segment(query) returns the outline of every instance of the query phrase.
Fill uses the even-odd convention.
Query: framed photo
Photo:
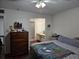
[[[3,9],[2,9],[0,9],[0,13],[2,13],[3,15],[4,11]]]
[[[14,29],[22,29],[22,23],[16,22],[14,24]]]

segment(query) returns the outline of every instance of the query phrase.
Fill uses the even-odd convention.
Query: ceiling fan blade
[[[20,0],[7,0],[10,1],[22,1]]]
[[[32,3],[37,3],[37,1],[32,1]]]
[[[44,0],[44,2],[46,2],[47,3],[52,1],[49,0]]]
[[[51,1],[53,0],[33,0],[32,3],[36,3],[40,1],[47,3],[56,3],[56,1],[55,0]]]
[[[55,0],[44,0],[45,3],[49,3],[56,4],[58,2]]]
[[[45,0],[35,0],[31,1],[34,3],[41,2],[39,1],[45,2],[43,1],[48,2]]]

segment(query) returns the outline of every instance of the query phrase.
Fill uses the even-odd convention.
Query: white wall
[[[4,28],[5,36],[8,33],[7,30],[9,30],[9,26],[14,24],[13,24],[15,21],[18,21],[23,23],[23,26],[25,30],[27,30],[29,33],[30,34],[31,31],[29,30],[33,28],[30,27],[31,26],[30,19],[33,19],[33,18],[45,18],[46,19],[46,26],[47,24],[51,24],[52,18],[50,15],[41,15],[41,14],[32,13],[32,12],[22,12],[23,11],[11,10],[11,9],[5,9],[4,21],[5,21],[5,24],[4,25],[6,25],[4,26],[5,28]],[[6,53],[8,53],[9,52],[9,46],[6,44],[8,47],[7,47],[7,52]],[[46,30],[47,35],[49,33],[48,30]],[[6,40],[5,41],[7,41],[8,44],[10,44],[8,43],[9,41]],[[30,37],[29,37],[29,40],[30,40]],[[29,36],[31,36],[29,35]]]
[[[5,9],[5,35],[7,33],[7,29],[8,30],[10,25],[14,25],[12,24],[16,21],[22,22],[23,24],[24,29],[28,31],[29,31],[30,27],[30,19],[35,18],[44,18],[49,21],[46,22],[49,23],[51,22],[51,19],[52,17],[48,15],[34,14],[36,13],[27,12],[17,11],[15,10]]]
[[[0,35],[4,35],[4,19],[0,19]]]
[[[53,22],[52,20],[53,24],[52,22],[53,29],[51,30],[55,33],[56,33],[66,36],[73,38],[74,37],[79,37],[79,7],[75,8],[65,11],[62,12],[53,16]]]
[[[4,37],[4,19],[0,19],[0,35],[3,35]],[[0,37],[2,42],[2,44],[4,44],[4,40],[3,37]]]
[[[30,22],[30,29],[31,27],[30,31],[30,35],[32,39],[31,40],[35,38],[35,22]]]

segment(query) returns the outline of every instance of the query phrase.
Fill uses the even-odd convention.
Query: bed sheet
[[[79,59],[79,48],[75,47],[72,46],[61,42],[57,40],[52,40],[50,41],[46,41],[38,43],[31,44],[33,45],[31,46],[38,44],[48,43],[52,42],[58,45],[59,46],[69,50],[75,53],[75,54],[76,55],[72,54],[62,59]]]

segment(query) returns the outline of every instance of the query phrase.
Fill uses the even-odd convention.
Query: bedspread
[[[36,53],[39,58],[40,59],[61,59],[71,54],[72,54],[74,53],[69,50],[63,48],[59,46],[52,42],[48,43],[39,44],[32,46],[32,47]]]

